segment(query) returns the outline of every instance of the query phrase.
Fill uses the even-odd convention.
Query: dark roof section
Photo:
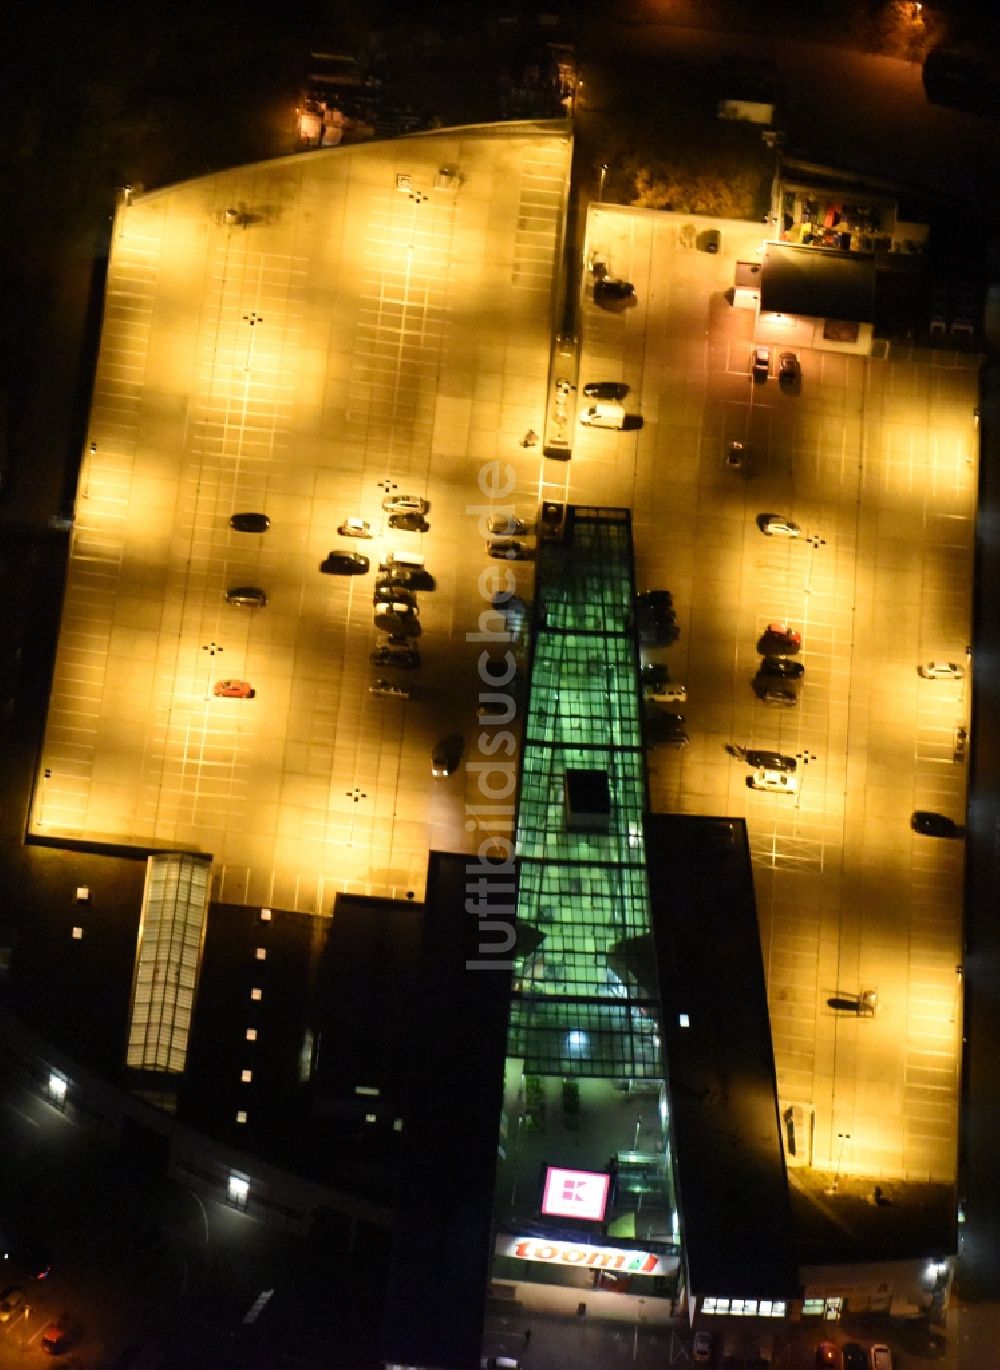
[[[479,1363],[491,1251],[492,1211],[502,1102],[514,935],[515,882],[510,872],[484,873],[476,857],[432,852],[429,865],[424,928],[407,1061],[412,1080],[405,1118],[403,1174],[384,1329],[384,1353],[389,1362],[456,1370]]]
[[[873,319],[875,272],[875,257],[871,254],[767,242],[764,252],[760,304],[761,312],[786,314],[870,323]]]
[[[776,1081],[748,842],[744,820],[651,814],[646,822],[646,847],[669,1088],[674,1153],[689,1290],[696,1296],[788,1299],[797,1290],[786,1174],[779,1125]],[[681,1013],[689,1015],[690,1027],[680,1026]]]

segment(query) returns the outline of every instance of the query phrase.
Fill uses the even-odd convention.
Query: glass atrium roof
[[[523,1059],[525,1073],[631,1078],[662,1077],[655,970],[651,942],[642,821],[646,803],[641,697],[632,610],[634,596],[630,516],[627,510],[575,507],[569,511],[564,540],[540,542],[530,691],[524,737],[517,829],[520,875],[518,900],[519,954],[514,984],[508,1054]],[[568,773],[610,797],[610,807],[573,813],[568,794]]]

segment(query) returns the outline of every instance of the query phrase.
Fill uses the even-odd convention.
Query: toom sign
[[[641,1250],[606,1247],[546,1240],[532,1237],[501,1234],[496,1239],[496,1254],[521,1260],[653,1276],[665,1276],[677,1267],[677,1258]]]

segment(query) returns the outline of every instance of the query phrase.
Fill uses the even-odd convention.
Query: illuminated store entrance
[[[642,1299],[646,1321],[669,1315],[679,1276],[679,1232],[668,1137],[668,1109],[643,836],[646,794],[641,693],[635,632],[630,515],[625,509],[570,508],[560,537],[540,543],[531,680],[524,738],[517,826],[519,869],[518,927],[495,1209],[494,1284],[516,1284],[521,1303],[613,1316],[636,1318],[635,1304]]]

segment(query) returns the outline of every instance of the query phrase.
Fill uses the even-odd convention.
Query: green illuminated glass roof
[[[518,909],[520,955],[515,979],[508,1052],[523,1059],[526,1073],[618,1077],[663,1076],[642,829],[646,792],[637,648],[632,624],[633,584],[629,511],[578,507],[569,511],[564,541],[540,543],[531,680],[523,747],[517,830],[520,875]],[[582,794],[607,788],[611,813],[571,808],[566,774],[580,773]]]

